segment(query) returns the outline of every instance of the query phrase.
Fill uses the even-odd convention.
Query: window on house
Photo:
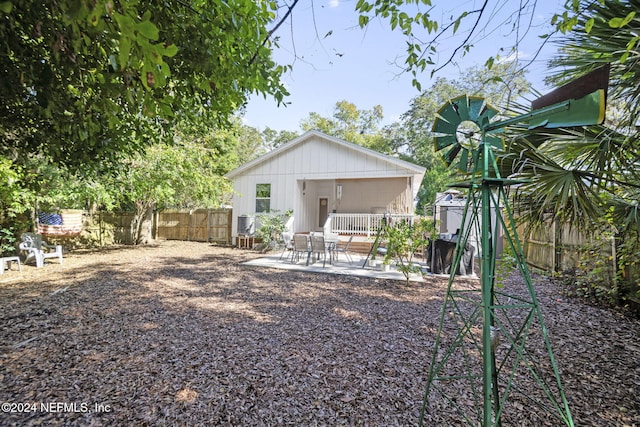
[[[270,212],[271,185],[272,184],[256,184],[256,213],[263,213]]]

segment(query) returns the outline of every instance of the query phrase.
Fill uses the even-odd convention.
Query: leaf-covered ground
[[[24,265],[22,273],[12,271],[0,276],[1,328],[0,337],[0,379],[1,425],[52,425],[77,426],[150,425],[313,426],[317,425],[410,426],[417,424],[447,279],[428,275],[424,284],[245,267],[239,263],[260,255],[253,252],[188,242],[162,242],[150,247],[121,247],[100,251],[78,251],[65,255],[64,265],[49,263],[42,269]],[[640,322],[563,297],[557,286],[539,277],[535,284],[574,420],[577,426],[640,426]],[[428,414],[426,425],[460,425],[453,411],[441,408]],[[507,420],[520,419],[519,425],[530,425],[534,408],[517,404]]]

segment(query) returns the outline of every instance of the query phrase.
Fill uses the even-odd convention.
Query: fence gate
[[[210,242],[214,242],[222,244],[231,244],[232,240],[232,234],[231,230],[232,224],[232,209],[216,209],[214,210],[209,210],[208,220],[209,240]]]
[[[158,239],[212,242],[223,244],[229,244],[231,240],[231,215],[232,211],[228,209],[198,209],[196,210],[169,210],[158,212],[156,216],[156,238]]]

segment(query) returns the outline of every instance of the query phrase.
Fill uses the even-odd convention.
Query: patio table
[[[19,257],[17,256],[7,256],[9,257],[4,257],[0,258],[0,274],[4,274],[5,267],[7,267],[10,271],[12,262],[17,262],[20,273],[21,271],[21,262]]]
[[[324,241],[325,243],[325,249],[328,251],[329,255],[330,263],[332,263],[335,254],[335,250],[339,241],[339,239],[340,238],[331,236],[332,237],[326,237]],[[337,260],[337,256],[335,259]]]

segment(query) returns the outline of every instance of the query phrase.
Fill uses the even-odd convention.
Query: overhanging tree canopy
[[[204,108],[215,112],[218,120],[223,120],[243,105],[251,92],[274,96],[280,102],[287,93],[279,78],[286,68],[271,61],[271,34],[267,28],[275,18],[276,3],[247,0],[214,1],[206,0],[187,2],[172,0],[161,2],[132,0],[87,2],[64,0],[55,3],[41,1],[33,2],[3,1],[0,6],[0,131],[4,140],[1,154],[13,158],[29,153],[44,153],[58,163],[69,165],[83,165],[117,159],[121,154],[137,150],[151,140],[162,137],[175,115],[199,115]]]

